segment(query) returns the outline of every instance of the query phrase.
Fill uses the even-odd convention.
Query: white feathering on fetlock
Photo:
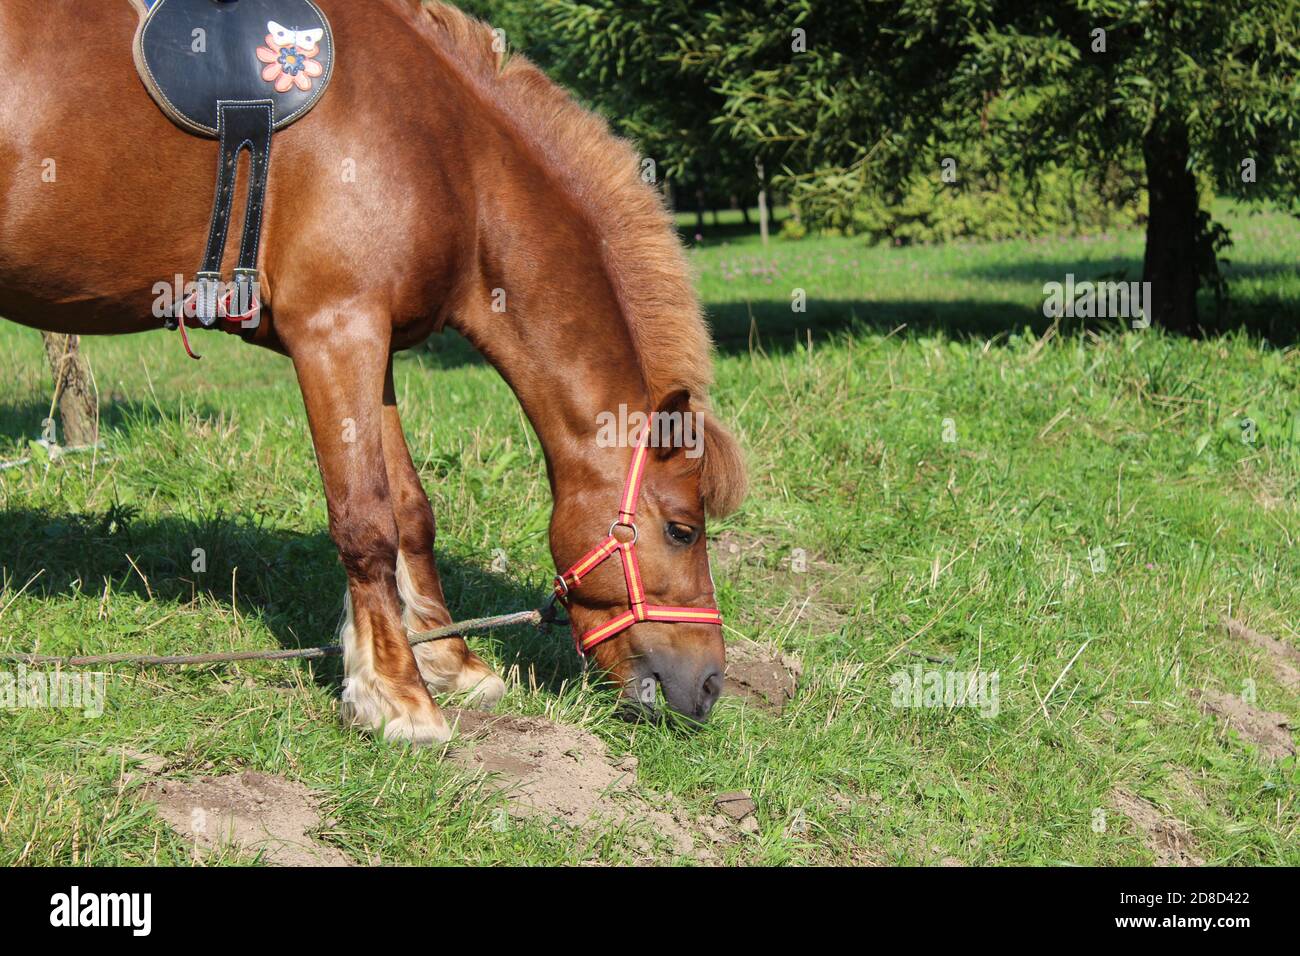
[[[345,593],[344,608],[339,627],[338,639],[344,650],[344,677],[341,696],[340,714],[344,725],[380,734],[387,740],[404,740],[418,744],[444,743],[452,737],[451,729],[435,703],[430,699],[414,709],[401,705],[387,689],[386,682],[374,671],[371,641],[359,640],[350,595]]]
[[[413,650],[422,677],[434,693],[445,694],[468,693],[466,703],[472,706],[489,709],[495,706],[505,694],[506,684],[472,651],[464,657],[435,640],[414,645]],[[402,621],[410,632],[424,629],[423,621],[443,620],[447,611],[431,598],[418,593],[403,554],[399,551],[396,569],[397,590],[403,605]]]

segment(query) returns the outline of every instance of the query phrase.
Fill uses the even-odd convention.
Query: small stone
[[[748,834],[754,834],[758,833],[760,828],[756,817],[751,815],[746,817],[740,822],[739,827],[742,831]]]
[[[748,791],[736,791],[721,794],[716,797],[714,802],[716,807],[733,820],[740,821],[756,812],[756,805]]]
[[[122,752],[127,761],[137,763],[137,769],[146,774],[158,774],[167,768],[167,760],[160,756],[123,747]]]

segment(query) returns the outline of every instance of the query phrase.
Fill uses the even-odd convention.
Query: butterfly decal
[[[318,46],[325,33],[323,28],[304,30],[293,30],[274,21],[269,21],[268,26],[268,39],[280,48],[289,47],[296,47],[304,54],[308,56],[316,55]]]

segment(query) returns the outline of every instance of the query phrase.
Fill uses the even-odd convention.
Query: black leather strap
[[[257,274],[257,265],[274,127],[275,107],[271,100],[241,101],[222,101],[218,102],[219,160],[217,182],[208,240],[198,280],[198,298],[195,318],[205,326],[211,326],[220,317],[217,302],[221,280],[221,267],[227,240],[241,153],[247,149],[250,157],[246,211],[235,276],[237,300],[230,312],[238,315],[248,308],[237,308],[241,301],[250,302]]]
[[[260,303],[257,293],[258,255],[267,190],[273,133],[305,115],[322,97],[332,75],[335,41],[327,19],[313,0],[143,0],[141,23],[134,46],[136,66],[149,93],[168,116],[187,131],[219,139],[218,175],[208,236],[195,294],[184,313],[208,328],[222,319],[245,330],[258,328]],[[226,297],[221,274],[241,156],[245,149],[249,155],[248,197],[232,295]],[[175,316],[166,323],[175,328]]]

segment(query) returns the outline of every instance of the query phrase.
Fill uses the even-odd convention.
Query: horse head
[[[632,456],[624,474],[606,469],[601,477],[563,485],[576,490],[557,497],[551,525],[551,546],[558,567],[569,569],[557,576],[557,594],[568,608],[576,644],[641,708],[654,709],[657,687],[671,710],[698,721],[706,718],[722,691],[726,653],[706,542],[706,515],[723,515],[737,506],[744,493],[744,468],[734,439],[707,412],[693,408],[687,391],[674,391],[627,436]]]

